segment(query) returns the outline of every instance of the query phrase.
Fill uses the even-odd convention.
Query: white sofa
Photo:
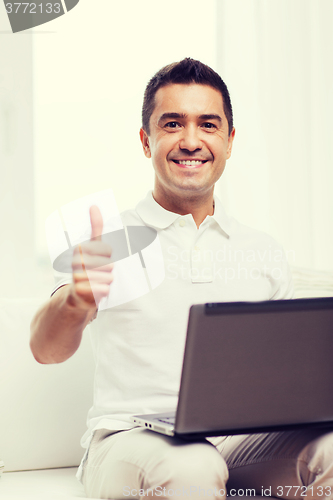
[[[85,498],[83,487],[74,477],[83,453],[79,443],[86,427],[85,418],[92,401],[94,364],[89,336],[89,327],[86,329],[82,343],[76,354],[64,363],[56,365],[40,365],[34,359],[29,349],[30,322],[38,307],[44,302],[46,298],[16,299],[0,299],[0,441],[0,460],[4,461],[5,469],[0,480],[0,500],[15,499],[72,499]],[[297,297],[324,296],[333,295],[333,273],[321,273],[307,270],[293,269]]]
[[[0,372],[1,376],[0,391],[0,458],[5,466],[0,482],[0,499],[22,499],[85,498],[83,487],[74,476],[84,451],[80,445],[80,439],[86,428],[86,414],[92,402],[94,364],[87,327],[80,348],[74,356],[65,363],[54,365],[40,365],[34,359],[29,348],[30,322],[37,309],[46,299],[32,298],[34,299],[0,299]]]

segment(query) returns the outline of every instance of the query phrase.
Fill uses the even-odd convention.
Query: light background
[[[172,0],[166,3],[149,0],[142,2],[116,2],[108,0],[98,0],[92,10],[90,0],[81,0],[75,10],[59,19],[54,27],[57,31],[56,36],[34,38],[35,83],[34,88],[35,111],[36,191],[36,221],[39,227],[43,225],[46,215],[61,205],[89,193],[109,187],[113,189],[119,210],[133,207],[153,185],[153,171],[150,161],[144,157],[139,137],[142,101],[145,85],[157,70],[168,63],[189,56],[199,59],[210,65],[216,66],[216,4],[210,1],[203,9],[201,1],[182,1]],[[38,230],[38,248],[43,248],[43,235]],[[207,28],[200,33],[195,34],[199,22]]]
[[[228,85],[234,109],[236,133],[233,155],[216,189],[228,212],[246,224],[269,232],[283,244],[294,266],[325,270],[332,270],[333,226],[332,175],[333,49],[333,5],[331,1],[290,0],[193,0],[145,1],[82,0],[69,13],[43,26],[13,35],[3,8],[0,15],[0,134],[2,237],[0,249],[4,296],[47,295],[52,282],[52,273],[46,247],[44,224],[47,216],[62,205],[87,194],[111,187],[114,192],[119,210],[132,207],[153,187],[153,168],[142,152],[139,135],[143,91],[148,80],[163,65],[187,56],[199,59],[219,72]]]
[[[308,269],[331,270],[330,287],[332,283],[333,215],[332,179],[333,53],[333,2],[329,0],[188,0],[148,1],[80,0],[79,4],[65,16],[35,29],[13,35],[2,2],[0,8],[0,307],[2,331],[0,357],[3,407],[11,410],[1,412],[1,457],[9,468],[12,456],[17,468],[73,465],[80,459],[79,436],[83,433],[86,408],[91,405],[93,364],[87,335],[77,354],[64,364],[44,366],[35,363],[28,346],[29,323],[39,304],[48,297],[53,284],[52,270],[46,248],[44,225],[46,217],[60,206],[92,192],[112,187],[120,210],[133,206],[152,187],[153,175],[151,164],[142,153],[138,135],[143,90],[150,77],[163,65],[186,56],[197,58],[217,69],[228,85],[234,108],[236,135],[233,154],[216,190],[229,212],[245,223],[273,234],[294,256],[290,264]],[[313,285],[318,284],[318,274],[314,273]]]

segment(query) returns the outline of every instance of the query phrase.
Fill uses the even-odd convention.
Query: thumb
[[[95,239],[101,240],[101,236],[103,231],[103,220],[102,215],[99,209],[96,205],[94,205],[90,207],[90,211],[91,231],[91,240]]]

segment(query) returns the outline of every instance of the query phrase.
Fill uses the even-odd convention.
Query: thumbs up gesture
[[[101,299],[107,296],[109,292],[110,285],[113,279],[112,274],[113,265],[110,260],[111,254],[111,247],[102,241],[101,237],[103,229],[103,219],[100,210],[96,205],[90,207],[91,237],[89,241],[79,245],[75,248],[72,262],[73,280],[71,293],[77,307],[88,310],[96,309]]]

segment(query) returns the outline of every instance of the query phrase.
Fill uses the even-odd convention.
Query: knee
[[[214,446],[208,443],[190,443],[187,445],[175,446],[168,448],[158,461],[157,460],[147,475],[148,482],[150,483],[150,487],[160,486],[162,488],[171,489],[177,496],[187,496],[186,491],[190,497],[216,496],[224,498],[226,491],[226,483],[228,479],[228,471],[226,463]]]

